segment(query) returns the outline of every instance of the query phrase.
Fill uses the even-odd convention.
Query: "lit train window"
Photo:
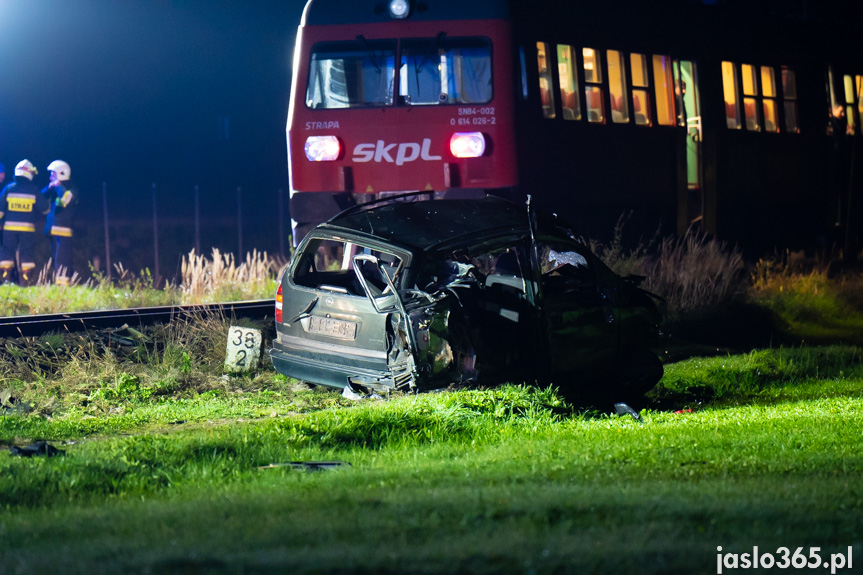
[[[558,72],[560,84],[560,91],[562,106],[562,112],[564,120],[580,120],[582,116],[579,94],[575,52],[571,46],[558,44],[557,51]]]
[[[647,60],[643,54],[631,53],[630,58],[633,90],[632,88],[633,109],[635,124],[650,126],[651,122],[649,91],[649,78]]]
[[[856,75],[855,82],[857,94],[857,106],[860,117],[863,118],[863,75]]]
[[[845,111],[843,103],[837,95],[832,66],[828,66],[828,83],[829,103],[827,133],[835,135],[846,132],[847,123],[845,120]]]
[[[748,64],[742,64],[741,67],[743,99],[743,106],[746,129],[750,131],[761,131],[761,126],[759,120],[756,96],[759,96],[756,73],[756,67]]]
[[[607,57],[609,92],[611,99],[611,112],[612,122],[617,123],[628,123],[630,120],[627,99],[627,85],[624,64],[624,58],[620,52],[613,50],[607,50]]]
[[[600,57],[597,51],[591,48],[583,48],[582,51],[584,63],[585,81],[585,93],[587,116],[589,122],[596,123],[604,123],[605,117],[603,104],[602,79],[602,66]]]
[[[548,45],[544,42],[537,42],[537,56],[539,75],[539,83],[540,97],[542,108],[544,118],[555,118],[555,105],[551,72],[548,62]]]
[[[857,111],[854,106],[857,102],[857,91],[855,85],[853,76],[849,75],[844,75],[843,80],[846,109],[847,134],[856,134],[858,131]]]
[[[765,131],[778,133],[779,129],[777,99],[777,91],[775,81],[774,68],[761,65],[761,88],[763,96],[762,103]]]
[[[400,60],[400,78],[399,95],[403,104],[408,105],[475,104],[487,103],[492,100],[491,41],[486,38],[452,38],[440,36],[433,38],[403,39]]]
[[[307,106],[311,108],[340,108],[386,106],[392,105],[395,52],[395,40],[366,40],[361,37],[357,41],[320,43],[315,45],[312,50],[306,99]]]
[[[674,126],[677,122],[675,107],[674,86],[673,82],[672,61],[668,56],[657,55],[653,55],[652,59],[657,111],[657,121],[658,125]]]
[[[721,65],[722,71],[726,121],[728,129],[742,129],[740,111],[738,100],[737,67],[735,63],[727,61],[723,61]]]
[[[800,133],[798,118],[796,86],[796,76],[795,71],[791,68],[783,65],[781,69],[782,84],[785,124],[785,128],[788,133]]]

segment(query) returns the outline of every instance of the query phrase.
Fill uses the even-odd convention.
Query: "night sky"
[[[194,185],[200,186],[205,215],[236,215],[236,186],[243,186],[245,225],[256,228],[254,212],[259,209],[274,212],[278,188],[288,189],[285,134],[293,44],[304,0],[0,0],[0,160],[6,167],[8,184],[15,164],[26,157],[40,169],[37,183],[42,187],[49,181],[46,167],[53,159],[64,159],[72,166],[72,179],[81,190],[82,211],[102,221],[102,181],[107,184],[109,212],[116,217],[139,217],[152,215],[151,183],[157,183],[160,218],[190,217]]]

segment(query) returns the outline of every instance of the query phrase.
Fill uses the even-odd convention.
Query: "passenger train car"
[[[540,207],[554,210],[573,222],[585,235],[607,238],[622,215],[637,232],[683,233],[692,226],[757,253],[776,248],[843,248],[850,254],[859,253],[863,206],[860,117],[863,112],[863,51],[858,49],[863,10],[852,0],[666,0],[662,1],[392,0],[308,0],[296,41],[287,133],[294,241],[298,243],[310,228],[349,206],[407,191],[427,191],[432,198],[469,196],[488,193],[522,201],[529,194]]]

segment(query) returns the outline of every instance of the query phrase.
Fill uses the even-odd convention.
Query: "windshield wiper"
[[[420,63],[416,68],[416,73],[419,74],[422,70],[424,66],[429,59],[431,54],[433,54],[440,43],[443,39],[447,33],[443,32],[439,32],[433,40],[430,46],[424,53],[423,58]]]
[[[377,61],[375,53],[370,46],[366,38],[362,35],[357,35],[356,38],[362,45],[366,52],[368,57],[371,62],[377,73],[381,73],[381,64]]]

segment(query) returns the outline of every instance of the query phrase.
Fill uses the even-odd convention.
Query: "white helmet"
[[[14,175],[26,177],[27,179],[32,181],[34,175],[38,174],[38,171],[34,165],[30,161],[25,159],[18,163],[15,168]]]
[[[54,171],[56,174],[57,180],[61,181],[65,181],[69,180],[71,173],[71,169],[68,163],[64,161],[60,160],[55,160],[48,165],[47,170],[50,171]]]

